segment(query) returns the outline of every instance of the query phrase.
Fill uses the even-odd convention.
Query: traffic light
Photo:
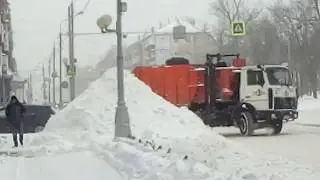
[[[71,76],[76,74],[76,67],[75,66],[67,65],[66,68],[68,77],[69,76]]]

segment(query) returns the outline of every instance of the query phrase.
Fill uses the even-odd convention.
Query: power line
[[[88,7],[91,2],[91,0],[88,0],[85,5],[82,11],[80,12],[84,12]]]

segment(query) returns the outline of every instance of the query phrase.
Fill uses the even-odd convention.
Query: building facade
[[[0,0],[0,51],[1,79],[0,86],[1,84],[0,93],[0,103],[7,102],[11,94],[21,91],[19,90],[24,87],[25,80],[21,79],[18,73],[16,61],[13,55],[14,44],[13,41],[13,35],[11,17],[11,11],[9,2],[6,0]],[[24,98],[24,93],[15,94],[20,97],[20,99]]]
[[[208,33],[203,30],[196,27],[187,21],[176,19],[177,20],[163,27],[156,30],[152,29],[150,33],[144,34],[146,35],[140,37],[137,41],[127,47],[125,53],[125,63],[127,68],[132,68],[138,65],[160,65],[165,64],[165,61],[171,57],[183,57],[189,59],[190,63],[203,63],[205,60],[205,54],[213,51],[217,49],[214,42],[209,33]],[[173,35],[173,28],[179,25],[185,26],[187,35],[186,39],[178,40],[174,40]]]

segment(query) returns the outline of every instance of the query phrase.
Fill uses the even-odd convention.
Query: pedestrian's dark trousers
[[[19,139],[20,145],[23,145],[23,138],[24,130],[24,126],[23,122],[18,123],[20,124],[15,124],[12,126],[12,130],[14,145],[16,148],[18,145],[18,133],[19,135]]]

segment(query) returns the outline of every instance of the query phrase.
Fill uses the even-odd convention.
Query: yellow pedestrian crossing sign
[[[242,21],[234,21],[233,23],[232,21],[231,28],[231,32],[232,36],[242,36],[246,35],[246,30],[245,23]]]

